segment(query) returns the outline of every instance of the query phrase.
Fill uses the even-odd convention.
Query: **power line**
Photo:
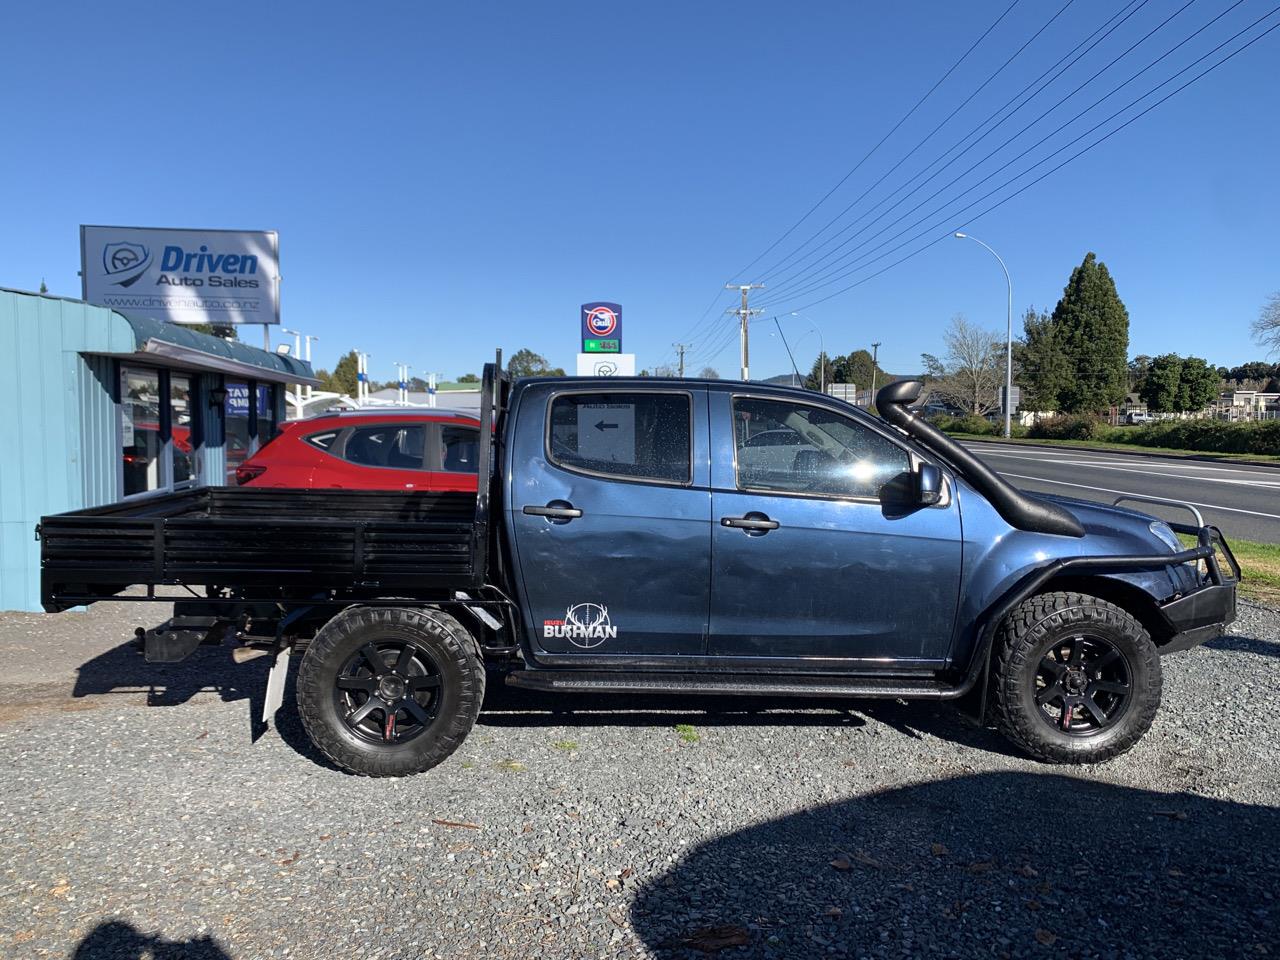
[[[1009,5],[893,127],[820,199],[808,209],[806,213],[752,261],[733,275],[742,276],[803,223],[853,175],[929,98],[1016,6],[1020,0],[1014,0]]]
[[[837,282],[866,266],[855,264],[922,223],[941,212],[948,206],[990,182],[992,178],[1024,157],[1087,114],[1111,98],[1123,88],[1149,71],[1169,56],[1245,1],[1237,0],[1233,4],[1098,99],[1015,156],[987,174],[908,226],[859,255],[862,250],[887,231],[902,222],[927,203],[962,180],[1058,106],[1106,69],[1096,74],[1048,111],[967,169],[878,231],[840,257],[838,262],[825,272],[791,284],[789,289],[780,292],[786,296],[775,295],[775,299],[765,303],[767,307],[790,298],[811,293]],[[1188,71],[1196,65],[1270,16],[1266,14],[1154,87],[1133,100],[1117,111],[1057,149],[1070,147]],[[1004,182],[994,192],[1016,181],[1051,159],[1050,154]],[[990,192],[962,209],[967,209],[989,196]],[[890,211],[886,210],[868,228]],[[890,254],[905,243],[889,250]],[[1189,0],[1182,9],[1196,0]],[[1117,57],[1108,67],[1119,61]]]
[[[810,266],[808,277],[802,277],[803,271],[781,282],[776,292],[786,291],[793,295],[805,293],[821,287],[819,281],[834,277],[838,281],[842,271],[852,260],[863,259],[855,255],[878,237],[975,171],[1073,97],[1183,12],[1198,0],[1187,0],[1182,6],[1108,63],[999,145],[870,237],[854,246],[829,265],[826,274],[819,262]],[[1234,4],[1071,118],[1063,122],[1039,140],[964,190],[949,203],[980,187],[986,181],[1019,160],[1127,86],[1244,1],[1237,0]],[[917,188],[901,198],[827,254],[822,260],[827,260],[877,223],[917,192]],[[963,154],[959,154],[929,178],[930,181]]]
[[[851,229],[902,190],[908,187],[980,131],[1033,88],[1037,88],[1009,112],[920,184],[922,186],[931,180],[1009,120],[1049,86],[1107,38],[1147,4],[1150,0],[1130,0],[1130,4],[1115,14],[1043,72],[1037,78],[1026,85],[1017,93],[989,115],[972,130],[953,144],[944,152],[922,168],[876,203],[867,211],[850,222],[797,262],[802,262],[811,258]],[[894,170],[890,170],[858,198],[824,226],[823,231],[849,212]],[[829,258],[829,254],[807,269],[815,268],[821,263]],[[1077,54],[1068,64],[1058,69],[1072,54]],[[773,267],[762,276],[768,280],[772,272]],[[1049,76],[1056,68],[1058,73]],[[782,281],[783,285],[789,281]]]
[[[1278,22],[1138,113],[1122,124],[1075,153],[1057,165],[960,224],[955,224],[956,228],[977,220],[1013,199],[1109,139],[1244,51],[1280,27]],[[872,273],[834,292],[798,307],[797,311],[806,310],[825,302],[877,277],[950,237],[952,229],[946,231],[915,250]],[[1279,11],[1280,7],[1276,7],[1206,55],[1211,54]],[[1176,79],[1184,70],[1169,80]],[[923,233],[912,239],[918,239]]]
[[[1075,0],[1068,0],[1009,57],[922,139],[902,156],[894,165],[842,210],[784,258],[765,270],[760,276],[762,280],[766,280],[864,199],[872,190],[895,172],[936,134],[998,76],[1073,4]]]
[[[798,220],[754,259],[732,276],[740,276],[766,256],[800,226],[856,172],[930,97],[1008,15],[1017,5],[1020,0],[1013,0],[1006,8],[888,132],[821,198]],[[701,329],[723,294],[723,288],[715,296],[682,338],[683,342],[697,340],[697,331]]]

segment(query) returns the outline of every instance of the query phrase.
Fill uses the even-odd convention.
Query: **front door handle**
[[[579,518],[583,515],[583,511],[574,507],[566,501],[553,501],[544,506],[527,505],[522,508],[525,515],[539,516],[554,520],[564,521]]]
[[[779,528],[779,522],[771,519],[763,513],[751,513],[741,517],[723,517],[720,521],[722,526],[743,529],[750,533],[762,533]]]

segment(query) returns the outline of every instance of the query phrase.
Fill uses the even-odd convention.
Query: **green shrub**
[[[1084,414],[1060,414],[1053,417],[1040,420],[1030,427],[1027,434],[1030,438],[1057,440],[1102,440],[1110,430],[1105,423],[1095,416]]]
[[[946,433],[960,433],[978,435],[997,435],[1002,429],[980,416],[972,414],[961,416],[952,416],[943,414],[932,418],[930,422],[937,428]]]
[[[1189,451],[1280,455],[1280,420],[1231,423],[1207,419],[1160,421],[1128,431],[1124,441],[1143,446],[1164,447]]]

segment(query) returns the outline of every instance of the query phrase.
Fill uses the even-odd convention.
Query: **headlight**
[[[1174,553],[1179,552],[1184,548],[1177,536],[1167,523],[1157,520],[1149,523],[1149,529],[1152,534],[1168,546]]]

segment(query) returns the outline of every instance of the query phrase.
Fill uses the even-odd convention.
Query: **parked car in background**
[[[442,410],[390,409],[337,412],[283,424],[279,434],[236,469],[236,481],[240,486],[313,489],[476,491],[479,420],[466,412]]]

